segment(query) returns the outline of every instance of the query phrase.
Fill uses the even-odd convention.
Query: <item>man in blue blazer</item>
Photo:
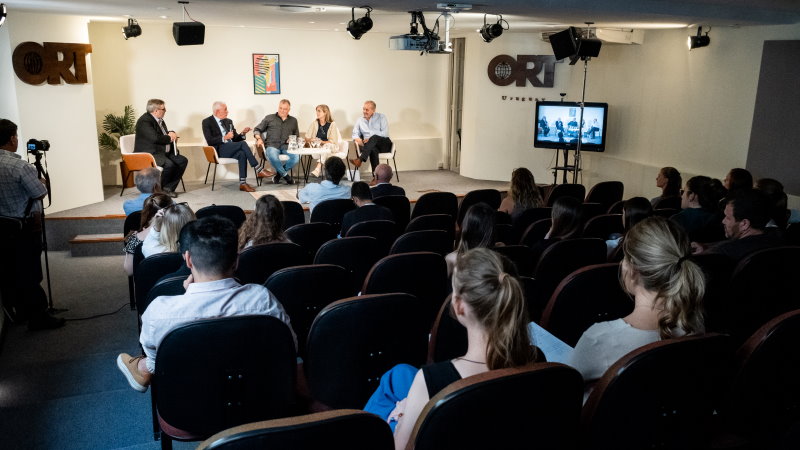
[[[252,129],[248,126],[238,134],[231,119],[229,119],[227,106],[224,102],[218,101],[212,105],[213,115],[206,118],[202,121],[203,134],[208,145],[214,147],[220,157],[237,159],[239,163],[240,190],[246,192],[254,192],[255,188],[246,183],[248,162],[254,168],[258,178],[269,177],[273,175],[264,169],[265,162],[263,160],[259,163],[245,141],[245,135]]]
[[[163,168],[161,175],[161,184],[163,191],[172,197],[177,197],[175,190],[188,164],[188,159],[178,153],[175,144],[178,138],[177,134],[173,131],[169,131],[163,120],[166,110],[164,101],[159,99],[151,99],[147,101],[146,111],[137,121],[135,131],[135,138],[134,151],[151,153],[157,165]]]

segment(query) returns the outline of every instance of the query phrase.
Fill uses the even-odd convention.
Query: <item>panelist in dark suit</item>
[[[136,122],[134,151],[151,153],[157,165],[163,168],[161,176],[161,185],[164,192],[173,197],[177,197],[175,190],[188,164],[187,158],[178,154],[175,142],[179,139],[175,131],[169,131],[163,120],[166,110],[164,101],[159,99],[150,99],[147,104],[146,111]]]
[[[206,118],[202,121],[202,129],[207,144],[214,147],[220,157],[238,159],[239,165],[240,191],[254,192],[255,188],[246,183],[248,162],[254,168],[258,178],[268,177],[273,174],[264,170],[265,161],[259,163],[245,141],[245,134],[251,130],[250,126],[245,128],[238,134],[232,122],[228,117],[227,105],[223,102],[217,101],[212,106],[213,115]]]
[[[375,175],[373,182],[375,183],[371,190],[373,199],[384,196],[393,195],[400,195],[405,196],[405,190],[401,187],[392,185],[390,182],[393,176],[393,172],[390,166],[387,164],[382,163],[377,166],[375,170]]]
[[[373,203],[371,191],[367,183],[358,181],[351,186],[351,194],[353,202],[357,205],[356,209],[348,212],[343,216],[340,236],[345,237],[349,229],[357,223],[373,220],[385,220],[394,221],[394,217],[390,209]]]

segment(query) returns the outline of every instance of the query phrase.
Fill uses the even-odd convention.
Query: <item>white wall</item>
[[[800,25],[763,27],[715,28],[710,32],[711,46],[687,52],[686,29],[647,31],[643,45],[603,45],[599,57],[589,63],[586,100],[610,103],[607,149],[603,154],[584,153],[584,184],[590,186],[601,180],[620,179],[626,183],[626,196],[643,195],[649,197],[659,194],[654,181],[659,167],[671,165],[688,175],[701,174],[722,178],[730,168],[745,166],[764,39],[800,39]],[[568,92],[568,100],[579,100],[583,78],[583,65],[556,64],[555,88],[497,87],[486,76],[486,65],[497,54],[551,54],[549,45],[539,40],[538,34],[509,34],[489,44],[482,43],[477,37],[468,36],[467,47],[466,92],[472,93],[464,103],[464,115],[474,122],[474,129],[466,127],[462,155],[462,174],[470,177],[501,180],[508,179],[511,169],[521,164],[531,168],[539,182],[552,182],[548,169],[554,150],[532,149],[534,112],[532,105],[519,102],[502,102],[500,95],[523,95],[556,100],[559,92]]]
[[[52,205],[46,212],[50,213],[102,201],[103,196],[95,123],[95,110],[91,71],[91,54],[87,58],[87,69],[89,73],[89,84],[79,85],[29,85],[18,79],[11,68],[11,53],[18,44],[28,41],[39,42],[88,43],[87,21],[81,17],[20,13],[15,13],[13,19],[6,22],[3,29],[7,28],[10,51],[5,50],[4,38],[0,34],[0,54],[4,67],[0,72],[0,86],[4,93],[0,101],[2,113],[12,115],[17,110],[16,122],[19,126],[20,147],[31,138],[50,140],[51,149],[46,155],[47,168],[51,178],[53,196]],[[9,71],[13,74],[13,88],[7,91]]]
[[[183,142],[202,140],[201,120],[211,114],[211,105],[216,100],[226,101],[236,128],[253,127],[267,114],[274,113],[281,98],[288,98],[292,103],[291,114],[299,119],[300,130],[304,133],[315,118],[314,107],[322,102],[329,105],[340,131],[348,137],[366,99],[376,100],[379,112],[386,114],[390,125],[390,135],[398,147],[397,165],[400,170],[434,169],[442,159],[446,120],[447,58],[436,55],[421,57],[415,52],[392,51],[388,49],[388,34],[368,33],[358,41],[352,40],[345,32],[303,31],[217,27],[206,27],[205,45],[177,47],[171,33],[171,23],[142,23],[143,33],[139,38],[125,40],[121,38],[120,23],[92,22],[89,26],[90,40],[94,47],[93,68],[97,122],[108,112],[120,114],[124,105],[132,103],[138,114],[143,114],[147,98],[163,98],[167,104],[166,123],[178,132]],[[281,95],[253,95],[251,53],[279,53],[281,58]],[[202,179],[207,167],[200,148],[190,148],[183,151],[191,159],[186,179]],[[103,177],[106,184],[118,183],[117,159],[104,155]]]
[[[2,100],[0,100],[0,117],[19,123],[19,111],[17,105],[17,96],[15,86],[15,75],[11,61],[12,51],[8,27],[0,27],[0,61],[4,62],[0,67],[0,92],[3,92]]]

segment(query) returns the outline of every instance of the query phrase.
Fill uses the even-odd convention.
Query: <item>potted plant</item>
[[[131,105],[126,105],[122,115],[117,115],[110,113],[105,116],[102,123],[103,132],[98,135],[98,142],[100,149],[109,151],[115,154],[119,151],[119,138],[126,135],[135,134],[135,129],[136,117],[134,109]],[[127,174],[128,171],[124,161],[120,161],[120,169],[122,180],[128,179]]]

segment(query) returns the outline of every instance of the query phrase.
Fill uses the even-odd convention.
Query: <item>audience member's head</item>
[[[230,219],[214,215],[187,223],[180,232],[180,250],[186,259],[191,261],[191,271],[200,273],[207,277],[219,279],[231,277],[234,272],[238,256],[237,249],[237,234],[235,225]]]
[[[391,167],[388,164],[382,163],[375,168],[375,177],[378,183],[389,183],[393,176],[393,172]]]
[[[152,194],[161,190],[160,181],[161,173],[156,167],[149,167],[138,171],[135,177],[135,183],[138,190],[144,194]]]
[[[178,240],[181,229],[188,223],[195,220],[196,218],[191,208],[185,203],[176,203],[169,205],[163,209],[163,215],[160,219],[159,228],[159,243],[164,247],[166,252],[173,252],[178,251]]]
[[[332,156],[327,158],[324,165],[326,179],[337,185],[345,175],[345,166],[340,157]]]
[[[729,191],[729,195],[733,195],[742,190],[749,190],[753,188],[753,178],[751,174],[748,170],[740,168],[732,168],[726,176],[723,182],[724,187]]]
[[[257,245],[286,240],[284,232],[284,213],[283,204],[273,195],[267,194],[262,196],[256,201],[255,208],[240,228],[239,231],[238,249],[241,250],[250,245]]]
[[[510,192],[511,197],[514,202],[515,209],[522,210],[539,207],[543,206],[543,201],[540,190],[537,186],[533,175],[530,170],[524,167],[516,168],[512,173]]]
[[[662,197],[675,197],[680,196],[680,191],[682,184],[682,178],[680,172],[673,167],[664,167],[660,170],[656,180],[656,186],[662,189]]]
[[[622,217],[624,229],[629,230],[635,225],[646,218],[651,216],[653,211],[651,202],[643,197],[634,197],[623,202],[623,213]]]
[[[158,211],[168,206],[173,204],[172,198],[165,194],[161,193],[154,193],[144,200],[141,214],[140,227],[138,231],[141,231],[151,225],[151,221]]]
[[[372,194],[368,184],[362,181],[358,181],[353,183],[351,187],[351,196],[353,201],[359,206],[361,206],[366,203],[370,203],[372,200]]]
[[[641,221],[628,232],[623,242],[623,261],[621,267],[621,281],[625,290],[635,296],[639,288],[657,297],[654,309],[662,309],[659,319],[659,330],[662,338],[672,337],[675,331],[680,330],[688,334],[703,333],[704,329],[702,313],[702,300],[706,284],[702,269],[689,258],[691,254],[690,242],[687,235],[679,225],[665,218],[654,216]]]
[[[724,210],[725,216],[722,222],[725,230],[726,237],[730,239],[738,239],[762,233],[770,219],[770,201],[766,194],[758,190],[750,189],[748,190],[741,190],[728,200]]]
[[[461,234],[459,243],[457,247],[457,254],[462,254],[468,250],[481,247],[489,247],[493,245],[493,237],[496,219],[495,218],[495,211],[485,203],[481,202],[471,206],[466,212],[462,222]]]
[[[779,181],[771,178],[760,178],[756,184],[756,189],[760,190],[769,198],[771,210],[770,215],[776,226],[782,229],[786,228],[789,214],[788,207],[788,198],[783,186]]]
[[[0,119],[0,148],[12,151],[16,151],[16,144],[12,145],[12,138],[17,136],[18,129],[17,125],[13,122],[7,119]]]
[[[551,239],[566,239],[579,237],[582,231],[581,208],[582,202],[572,197],[560,197],[554,202],[551,213],[552,223],[548,236]]]
[[[452,306],[458,320],[469,330],[477,330],[486,335],[486,363],[489,370],[522,366],[532,362],[534,357],[527,328],[528,315],[522,289],[516,277],[516,271],[512,263],[506,258],[489,249],[483,248],[475,248],[460,255],[457,259],[452,279],[453,289]]]
[[[717,212],[719,208],[719,201],[726,196],[726,191],[722,184],[719,180],[710,178],[706,176],[696,176],[689,179],[683,192],[681,206],[683,209],[694,208],[702,208],[711,212]]]

